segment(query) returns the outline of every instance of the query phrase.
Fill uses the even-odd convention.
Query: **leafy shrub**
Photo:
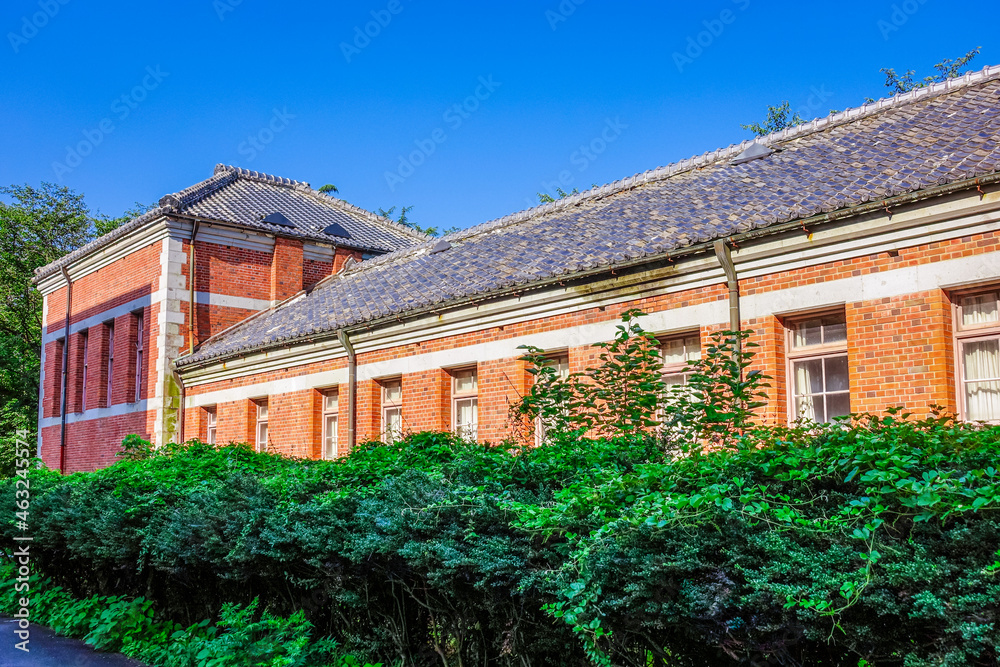
[[[565,558],[565,542],[546,543],[511,527],[510,501],[546,503],[566,484],[630,469],[636,464],[663,460],[655,443],[638,437],[518,451],[463,442],[446,433],[423,433],[390,446],[365,445],[349,457],[334,461],[300,461],[254,452],[242,446],[217,448],[196,441],[137,460],[124,460],[104,470],[61,477],[48,473],[32,480],[31,530],[36,542],[35,565],[76,598],[125,596],[148,599],[164,616],[187,628],[205,618],[222,619],[225,603],[248,605],[260,598],[262,611],[287,619],[301,612],[321,636],[333,637],[345,652],[388,663],[423,664],[462,657],[466,664],[476,664],[489,654],[517,664],[525,654],[549,664],[579,664],[583,656],[569,629],[554,626],[540,606],[555,593],[554,582],[545,575]],[[13,487],[1,486],[0,503],[12,502]]]
[[[52,582],[33,575],[29,582],[32,591],[31,620],[46,625],[61,635],[80,638],[98,650],[117,651],[150,664],[165,667],[245,667],[249,665],[264,667],[361,667],[353,656],[340,654],[335,643],[329,640],[310,642],[312,627],[300,612],[285,620],[267,613],[257,614],[257,599],[245,607],[232,604],[224,605],[219,623],[215,626],[207,619],[186,628],[172,622],[155,619],[151,601],[117,596],[77,599]],[[15,568],[6,560],[0,563],[0,612],[16,613],[20,594],[15,592]],[[368,663],[365,667],[382,667]]]
[[[120,636],[154,636],[162,654],[140,653],[153,664],[301,664],[338,650],[393,665],[734,665],[741,664],[925,666],[999,664],[1000,649],[1000,428],[957,423],[947,414],[919,420],[895,410],[885,415],[856,415],[840,424],[766,428],[753,419],[765,378],[748,370],[751,351],[743,333],[724,332],[713,339],[705,359],[693,365],[690,388],[669,397],[654,376],[653,343],[628,313],[599,370],[564,381],[537,367],[538,386],[518,415],[551,417],[558,427],[543,447],[524,448],[467,443],[443,433],[419,433],[391,445],[370,443],[338,461],[299,461],[255,452],[244,446],[216,447],[197,442],[145,452],[99,471],[61,477],[45,470],[31,470],[34,560],[63,598],[50,614],[54,626],[103,646],[133,651]],[[0,506],[14,504],[14,483],[0,481]],[[591,429],[618,437],[584,438]],[[8,540],[15,528],[4,522],[0,530]]]
[[[945,416],[919,421],[895,411],[883,417],[859,414],[852,424],[794,429],[758,429],[744,436],[765,446],[716,451],[643,467],[590,484],[573,485],[558,492],[552,507],[520,507],[518,526],[540,535],[567,536],[572,552],[562,572],[560,600],[546,608],[573,628],[598,664],[645,664],[651,655],[671,665],[719,664],[724,658],[800,664],[857,665],[860,657],[876,665],[995,665],[1000,657],[1000,579],[995,566],[1000,545],[1000,428],[958,424]]]

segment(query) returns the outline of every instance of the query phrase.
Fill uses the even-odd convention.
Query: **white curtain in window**
[[[455,407],[456,413],[456,433],[462,437],[473,439],[477,437],[477,399],[463,399],[456,401]]]
[[[1000,339],[986,340],[963,343],[963,357],[967,419],[972,420],[1000,420]]]
[[[328,459],[332,459],[336,458],[337,452],[337,439],[338,419],[337,415],[331,414],[327,414],[324,420],[325,439],[324,444],[324,458]]]
[[[822,370],[815,360],[808,360],[794,363],[795,399],[795,416],[799,418],[817,421],[823,421],[823,415],[817,417],[816,406],[816,397],[808,395],[816,384],[822,385]],[[818,397],[821,402],[822,397]]]
[[[402,435],[402,408],[385,408],[384,415],[385,422],[384,426],[385,434],[385,442],[390,443],[394,442],[400,439]]]
[[[996,292],[964,298],[962,302],[962,322],[963,326],[976,325],[998,321],[998,304]]]
[[[256,447],[257,451],[262,452],[267,451],[268,435],[268,422],[259,422],[257,429],[257,440]]]

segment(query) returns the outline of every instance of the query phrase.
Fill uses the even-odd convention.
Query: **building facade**
[[[245,221],[280,211],[292,228],[304,229],[308,216],[289,205],[234,193],[209,224],[206,205],[189,221],[205,185],[161,202],[162,237],[145,242],[135,221],[111,243],[79,252],[41,271],[37,282],[46,296],[46,339],[40,445],[45,462],[69,471],[109,464],[124,433],[139,432],[158,441],[196,437],[215,442],[241,441],[299,457],[335,457],[366,439],[390,439],[409,431],[448,430],[493,443],[509,438],[508,407],[531,386],[518,346],[533,345],[548,350],[563,372],[583,370],[597,361],[593,343],[611,339],[623,310],[641,308],[643,327],[662,339],[667,382],[684,382],[684,362],[700,355],[709,334],[739,324],[760,345],[754,364],[772,377],[764,419],[775,424],[805,416],[822,422],[843,414],[901,406],[922,414],[937,404],[967,419],[1000,420],[1000,68],[991,68],[723,149],[437,239],[420,237],[350,209],[373,238],[396,235],[365,247],[289,237],[285,228],[254,226]],[[315,197],[303,184],[237,170],[222,171],[232,178]],[[224,210],[247,210],[224,227],[244,245],[228,244],[194,232],[198,217],[220,235]],[[65,426],[60,411],[61,353],[68,339]],[[67,269],[73,287],[69,337],[64,334]],[[195,328],[191,331],[183,294],[195,288]],[[185,277],[193,235],[195,287]],[[324,261],[304,268],[322,249]],[[225,248],[234,256],[212,261]]]
[[[347,264],[426,240],[425,236],[311,189],[306,184],[219,165],[211,178],[181,192],[163,197],[158,207],[37,273],[35,283],[43,295],[42,393],[39,414],[39,446],[45,464],[69,471],[93,469],[113,463],[123,436],[133,433],[160,443],[181,438],[179,416],[182,388],[171,364],[202,341],[314,285]]]

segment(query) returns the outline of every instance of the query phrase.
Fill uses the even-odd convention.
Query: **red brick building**
[[[971,419],[1000,420],[1000,67],[995,67],[673,164],[438,239],[427,239],[290,181],[222,167],[211,180],[161,201],[160,208],[40,271],[37,282],[45,298],[46,337],[40,445],[46,463],[76,471],[110,463],[123,435],[135,431],[160,443],[179,437],[251,443],[300,456],[337,456],[357,441],[424,429],[450,429],[491,442],[505,438],[507,406],[530,385],[517,346],[528,343],[549,350],[568,371],[583,370],[597,358],[592,343],[611,338],[621,312],[635,306],[647,313],[643,326],[661,337],[669,381],[682,381],[683,362],[699,353],[708,333],[740,323],[761,346],[756,364],[773,378],[766,418],[775,423],[804,415],[821,421],[851,411],[879,411],[896,404],[924,413],[933,402]],[[60,411],[63,349],[68,338],[65,422]],[[72,287],[69,336],[64,335],[68,277]]]
[[[425,241],[425,236],[309,188],[307,184],[219,165],[211,179],[161,199],[157,208],[39,271],[34,281],[44,296],[41,398],[39,425],[41,455],[48,465],[74,471],[112,464],[124,436],[134,432],[159,444],[181,436],[178,418],[182,390],[172,365],[174,360],[214,335],[301,292],[353,262]]]

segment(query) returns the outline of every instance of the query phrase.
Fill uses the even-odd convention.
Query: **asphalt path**
[[[13,633],[17,629],[17,620],[0,615],[0,667],[146,667],[144,664],[117,654],[98,652],[81,641],[58,636],[49,629],[32,623],[29,629],[29,652],[24,652],[14,647],[21,640]]]

